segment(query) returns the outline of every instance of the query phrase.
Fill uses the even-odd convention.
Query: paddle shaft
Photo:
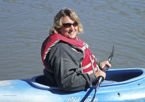
[[[104,77],[103,76],[99,76],[98,79],[98,81],[95,87],[95,93],[91,101],[92,102],[93,102],[96,95],[96,93],[99,88],[101,83],[104,79]],[[111,61],[113,57],[114,51],[114,44],[112,50],[111,54],[108,58],[109,63],[111,64]],[[104,72],[107,72],[105,71],[109,69],[106,68],[110,67],[106,65],[103,69]]]
[[[101,83],[104,79],[104,77],[103,76],[99,76],[98,79],[98,81],[95,87],[95,93],[91,101],[92,102],[93,102],[96,95],[96,93],[99,88]],[[108,67],[109,66],[105,66],[103,69],[104,72],[106,72],[106,71]]]

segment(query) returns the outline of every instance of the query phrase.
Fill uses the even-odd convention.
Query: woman
[[[73,10],[67,8],[59,11],[57,15],[55,16],[54,21],[53,28],[49,31],[50,35],[43,43],[41,51],[42,59],[43,63],[45,67],[44,72],[44,74],[48,80],[48,82],[52,85],[56,85],[65,91],[76,91],[85,90],[90,87],[93,83],[97,82],[97,78],[100,76],[103,76],[105,80],[106,75],[103,71],[99,70],[99,66],[101,69],[107,65],[109,69],[112,65],[107,61],[106,61],[99,63],[99,62],[92,54],[88,48],[88,45],[78,38],[78,34],[83,32],[83,28],[77,15]]]

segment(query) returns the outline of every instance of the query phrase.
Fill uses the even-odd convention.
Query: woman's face
[[[75,21],[71,20],[68,16],[65,16],[62,20],[62,27],[60,29],[61,34],[66,37],[69,38],[73,39],[77,37],[78,33],[78,25]],[[70,26],[69,27],[69,25],[70,25]]]

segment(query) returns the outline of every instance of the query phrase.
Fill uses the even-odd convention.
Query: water
[[[42,42],[48,35],[48,29],[50,29],[53,23],[53,19],[56,14],[61,8],[68,7],[74,10],[79,16],[82,24],[84,28],[84,33],[79,35],[79,37],[89,44],[91,50],[94,55],[102,61],[107,59],[111,52],[113,44],[115,47],[115,52],[112,62],[112,68],[132,68],[141,67],[145,68],[145,33],[145,0],[83,0],[74,0],[70,1],[66,0],[38,0],[40,1],[32,0],[31,1],[25,0],[1,0],[0,3],[0,80],[21,79],[31,78],[32,77],[43,73],[42,71],[44,67],[42,63],[41,58],[40,51]]]

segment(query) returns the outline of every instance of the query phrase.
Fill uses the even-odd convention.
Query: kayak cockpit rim
[[[106,72],[106,76],[107,74],[106,80],[114,81],[112,82],[114,83],[105,84],[101,84],[100,88],[101,87],[115,86],[118,85],[127,84],[141,79],[145,77],[145,69],[143,68],[119,68],[121,69],[117,68],[119,69],[110,69],[107,71]],[[38,75],[40,76],[36,76],[31,79],[30,79],[29,83],[32,83],[30,84],[37,88],[46,90],[53,89],[59,89],[59,90],[61,89],[55,86],[50,86],[46,84],[45,84],[44,80],[45,76],[43,75]],[[94,87],[93,85],[92,87]]]
[[[38,82],[37,79],[40,78],[41,78],[41,79],[45,77],[44,75],[38,75],[40,76],[36,76],[30,79],[29,82],[30,83],[32,83],[30,84],[37,88],[46,90],[53,89],[61,89],[59,88],[54,86],[53,88],[53,86],[49,86],[43,83]]]

